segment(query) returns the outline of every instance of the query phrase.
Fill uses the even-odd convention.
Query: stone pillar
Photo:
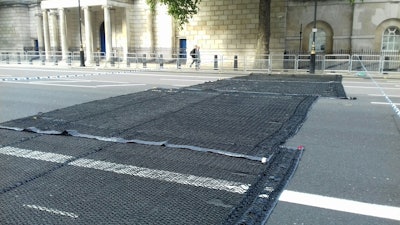
[[[42,12],[43,18],[43,22],[44,40],[44,45],[45,49],[46,61],[49,61],[50,59],[50,40],[49,27],[48,12],[47,10],[43,10]]]
[[[37,27],[38,43],[38,47],[39,45],[38,51],[39,49],[39,55],[41,50],[44,50],[44,41],[43,24],[43,18],[41,13],[37,13],[36,15],[37,23]]]
[[[50,13],[50,17],[52,28],[52,37],[51,41],[53,49],[51,50],[56,51],[57,51],[59,46],[58,41],[57,23],[57,14],[56,10],[51,10]]]
[[[66,22],[65,17],[64,10],[65,9],[61,8],[59,10],[58,8],[59,14],[59,22],[60,34],[61,44],[62,56],[62,60],[63,62],[67,62],[68,56],[68,47],[66,33]]]
[[[84,8],[85,29],[85,38],[86,56],[86,65],[89,65],[93,63],[93,48],[92,33],[91,14],[90,10],[88,6],[87,6],[85,7]]]
[[[272,69],[283,69],[284,65],[284,58],[286,31],[286,17],[287,17],[286,13],[287,1],[277,0],[271,0],[271,4],[270,25],[271,23],[270,32],[270,44],[269,42],[270,50],[270,54],[272,58],[273,66],[272,64]]]
[[[106,51],[106,60],[107,62],[111,61],[112,45],[112,38],[111,23],[110,6],[103,6],[104,12],[104,21],[105,33]]]
[[[149,42],[148,44],[151,52],[154,52],[155,50],[155,41],[154,26],[154,22],[155,16],[152,10],[148,9],[147,11],[146,9],[147,17],[147,32],[149,36]]]

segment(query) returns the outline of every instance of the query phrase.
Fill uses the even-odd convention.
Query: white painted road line
[[[353,88],[368,89],[376,89],[380,90],[379,89],[378,87],[368,86],[352,86],[344,85],[345,88]],[[381,89],[388,90],[400,90],[400,88],[394,88],[384,87]]]
[[[209,80],[190,79],[178,79],[166,78],[162,78],[159,80],[166,81],[174,81],[189,82],[204,82]]]
[[[386,102],[371,102],[371,104],[382,105],[393,105],[391,104],[395,105],[399,105],[400,107],[400,103],[391,103],[393,104]]]
[[[69,162],[68,165],[84,168],[87,168],[127,175],[144,178],[199,187],[230,192],[234,193],[243,194],[249,189],[250,185],[238,182],[211,178],[160,170],[152,169],[117,163],[82,158]],[[286,190],[280,196],[279,201],[321,208],[338,211],[363,215],[400,221],[400,208],[391,206],[380,205],[335,198],[318,195],[297,192]],[[74,158],[73,156],[64,155],[45,152],[35,151],[7,146],[0,148],[0,154],[59,163],[66,163]],[[73,217],[78,215],[43,207],[32,205],[25,205],[23,206],[57,214]],[[269,193],[273,191],[269,186],[264,189]],[[270,194],[266,194],[258,196],[264,198],[268,198]]]
[[[134,166],[90,159],[86,159],[78,159],[67,164],[69,165],[99,170],[138,177],[163,181],[199,187],[230,192],[234,193],[243,194],[246,192],[250,185],[237,182],[198,176],[167,171]],[[25,158],[61,163],[65,163],[69,160],[73,159],[75,157],[71,156],[45,152],[35,151],[7,146],[7,147],[0,148],[0,154],[8,155]]]
[[[27,207],[28,208],[37,210],[51,213],[53,214],[65,216],[73,218],[78,218],[78,215],[74,213],[64,211],[56,210],[58,209],[53,209],[41,206],[33,205],[23,204],[23,207]]]
[[[71,82],[67,81],[66,82],[62,81],[58,81],[57,83],[53,82],[41,82],[43,81],[35,82],[23,82],[7,81],[7,83],[23,84],[28,85],[39,85],[48,86],[65,87],[84,88],[90,88],[97,89],[95,88],[115,87],[129,87],[140,86],[144,86],[147,84],[139,83],[132,83],[118,84],[120,83],[105,85],[89,85],[71,84]],[[62,84],[62,83],[66,83],[67,84]],[[77,82],[72,82],[75,83]]]
[[[363,215],[393,220],[400,221],[400,208],[391,206],[372,204],[349,200],[335,198],[318,195],[303,193],[292,191],[286,190],[282,192],[282,193],[279,199],[280,201],[314,207],[332,210]]]
[[[368,94],[369,96],[380,97],[384,97],[384,95],[382,94]],[[389,97],[396,98],[400,98],[400,95],[386,95]]]
[[[51,162],[60,163],[64,163],[74,158],[75,157],[60,154],[45,152],[35,151],[26,149],[22,149],[13,147],[6,146],[8,147],[4,147],[0,148],[0,154],[13,156],[25,158],[33,159]]]
[[[246,192],[250,185],[237,182],[224,180],[205,177],[196,176],[188,174],[184,174],[173,172],[161,170],[151,169],[129,165],[120,164],[103,161],[99,161],[90,159],[79,159],[68,164],[70,165],[80,167],[88,168],[111,172],[145,178],[152,179],[174,183],[193,186],[225,191],[241,194],[243,194]]]

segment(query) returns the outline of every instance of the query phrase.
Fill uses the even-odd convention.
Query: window
[[[400,29],[397,27],[390,27],[386,29],[383,35],[382,42],[382,51],[399,51],[400,49]]]

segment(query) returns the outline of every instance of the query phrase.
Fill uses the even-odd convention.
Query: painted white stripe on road
[[[13,156],[31,159],[33,159],[51,162],[60,163],[64,163],[74,158],[75,157],[60,154],[45,152],[36,151],[12,147],[6,146],[8,147],[4,147],[0,148],[0,154],[8,155]]]
[[[99,170],[138,177],[158,180],[168,182],[194,186],[230,192],[234,193],[243,194],[247,191],[250,185],[237,182],[211,178],[179,173],[134,166],[90,159],[86,159],[82,158],[68,163],[68,165]],[[72,156],[50,153],[17,148],[13,147],[4,147],[0,149],[0,154],[8,155],[25,158],[61,163],[65,163],[75,157]]]
[[[395,207],[383,205],[372,204],[361,202],[324,196],[304,193],[297,192],[293,191],[286,190],[282,192],[282,193],[279,199],[280,201],[292,203],[326,209],[344,212],[357,214],[375,217],[400,221],[400,207]]]
[[[393,105],[391,104],[396,105],[400,105],[400,103],[395,103],[381,102],[371,102],[371,104],[382,105]]]
[[[53,209],[41,206],[33,205],[23,204],[23,206],[29,208],[41,211],[48,212],[53,214],[65,216],[73,218],[78,218],[78,215],[74,213],[64,211],[56,210],[58,209]]]
[[[379,89],[378,87],[368,86],[352,86],[344,85],[345,88],[353,88],[368,89],[376,89],[380,90]],[[400,88],[392,88],[384,87],[381,89],[390,90],[400,90]]]
[[[94,169],[122,174],[151,179],[193,186],[225,191],[242,194],[246,192],[249,187],[249,185],[237,182],[230,181],[205,177],[196,176],[188,174],[184,174],[172,172],[161,170],[151,169],[129,165],[100,161],[89,159],[79,159],[68,164],[74,166]]]
[[[159,80],[166,81],[175,81],[190,82],[204,82],[209,80],[204,79],[206,80],[192,79],[173,79],[167,78],[163,78]]]
[[[386,97],[382,94],[368,94],[369,96],[384,97]],[[388,97],[399,98],[400,98],[400,95],[387,95]]]
[[[251,185],[238,182],[224,180],[166,171],[109,162],[82,158],[68,163],[68,165],[99,170],[109,172],[162,181],[212,189],[235,193],[244,194]],[[400,221],[400,208],[391,206],[380,205],[335,198],[318,195],[297,192],[286,190],[280,196],[279,201],[321,208],[338,211],[382,218]],[[65,163],[75,157],[71,156],[30,150],[11,147],[1,147],[0,154],[59,163]],[[76,214],[61,211],[44,207],[32,205],[23,205],[26,207],[32,208],[57,214],[64,215],[76,218]],[[270,187],[265,187],[266,193],[258,196],[262,198],[269,198],[269,193],[274,190]]]
[[[87,88],[95,88],[114,87],[121,87],[140,86],[144,86],[147,84],[130,83],[132,84],[118,84],[100,85],[84,85],[74,84],[76,85],[70,84],[59,84],[64,82],[59,81],[59,83],[41,82],[33,82],[28,84],[40,85],[49,86],[68,87]],[[12,82],[8,82],[6,83],[10,83]],[[12,83],[16,83],[18,82],[14,82]]]

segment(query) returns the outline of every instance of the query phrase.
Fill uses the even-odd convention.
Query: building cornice
[[[74,8],[78,7],[78,1],[65,0],[59,1],[61,0],[46,0],[41,2],[41,8],[44,9],[48,9],[69,8]],[[130,6],[130,4],[117,1],[113,0],[80,0],[80,5],[81,7],[96,6],[109,6],[122,7],[126,7]]]

